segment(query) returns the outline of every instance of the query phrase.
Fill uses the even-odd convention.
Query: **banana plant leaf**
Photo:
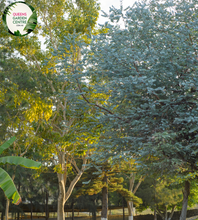
[[[6,164],[15,165],[19,165],[26,168],[35,169],[39,169],[41,167],[41,163],[25,158],[21,157],[13,156],[4,156],[6,157],[1,157],[0,160],[0,165]]]
[[[0,154],[2,154],[2,152],[10,146],[16,139],[16,137],[13,137],[11,138],[6,142],[2,145],[0,147]]]
[[[7,198],[13,200],[12,202],[17,205],[21,202],[21,198],[11,178],[7,172],[1,168],[0,169],[0,187],[4,192]],[[13,156],[6,156],[0,158],[0,165],[4,164],[19,165],[26,168],[34,169],[38,169],[41,167],[41,163],[25,158],[21,157]],[[6,142],[2,145],[0,147],[0,154],[6,149],[15,141],[16,137],[12,137]]]
[[[0,186],[4,192],[6,196],[8,199],[12,199],[13,200],[12,202],[17,205],[18,204],[21,202],[21,198],[11,178],[7,172],[1,168],[0,169]]]

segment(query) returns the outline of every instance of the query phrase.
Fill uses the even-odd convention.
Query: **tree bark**
[[[169,217],[168,220],[172,220],[171,219],[173,216],[176,205],[175,206],[174,205],[172,209]]]
[[[182,209],[180,217],[180,220],[186,220],[187,210],[188,201],[188,197],[190,193],[190,183],[189,181],[185,181],[185,185],[183,193],[183,198]]]
[[[154,220],[157,220],[157,213],[155,208],[154,211]]]
[[[8,220],[9,215],[8,217],[9,213],[9,209],[10,201],[9,199],[6,199],[6,203],[5,216],[5,220]]]
[[[4,210],[2,210],[1,216],[1,220],[4,220]]]
[[[31,199],[31,220],[33,220],[33,216],[32,213],[33,215],[33,210],[32,197]]]
[[[167,220],[168,216],[167,210],[167,206],[165,206],[165,211],[164,216],[165,214],[164,219]]]
[[[48,200],[49,194],[48,196],[48,192],[46,189],[46,203],[45,210],[46,220],[50,219],[49,218],[49,213],[48,204]]]
[[[124,201],[124,197],[122,197],[122,201],[123,209],[123,220],[125,220],[125,212]]]
[[[71,182],[68,188],[67,192],[65,191],[66,183],[66,173],[57,173],[59,185],[59,192],[58,201],[57,216],[57,220],[65,220],[64,206],[67,201],[71,195],[72,192],[76,184],[79,180],[84,172],[85,166],[82,166],[81,170],[78,168],[75,161],[71,161],[74,163],[72,163],[75,167],[77,171],[77,175],[76,176]],[[60,162],[63,161],[61,164],[62,170],[64,170],[64,166],[65,160],[63,153],[60,157]],[[83,165],[86,165],[87,160],[86,158],[87,154],[86,155],[83,159]]]
[[[134,189],[134,186],[136,174],[135,173],[131,173],[130,175],[129,184],[129,191],[133,192],[133,194],[135,194],[144,178],[142,177],[140,178],[138,183]],[[133,201],[127,201],[128,213],[129,215],[128,220],[133,220]]]
[[[72,220],[74,220],[74,200],[72,198]]]
[[[59,189],[58,204],[57,216],[57,220],[65,220],[64,212],[65,198],[65,187],[64,178],[64,174],[58,173],[57,173],[59,184]]]
[[[107,181],[108,179],[106,175],[105,176],[103,179],[103,182],[107,183],[105,184],[107,185],[102,188],[102,209],[101,216],[101,220],[107,220],[108,218],[108,183]]]
[[[129,218],[128,216],[128,220],[133,220],[133,201],[127,201],[128,212]]]
[[[95,209],[92,213],[92,220],[96,220],[96,212]]]

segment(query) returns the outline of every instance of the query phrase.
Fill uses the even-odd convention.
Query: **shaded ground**
[[[148,220],[152,219],[153,220],[153,215],[137,215],[139,216],[134,216],[134,220]],[[108,220],[123,220],[123,216],[121,215],[113,215],[108,217]],[[86,217],[74,217],[74,220],[90,220],[93,218],[88,216]],[[198,214],[197,216],[193,216],[193,217],[186,218],[186,220],[194,220],[198,219]],[[34,220],[45,220],[45,218],[34,218]],[[72,220],[72,218],[70,217],[66,217],[65,220]],[[99,216],[97,216],[96,220],[101,220],[101,217]],[[49,218],[49,220],[57,220],[57,218]],[[128,220],[128,216],[126,214],[125,219],[126,220]],[[29,219],[22,219],[25,220],[31,220]]]

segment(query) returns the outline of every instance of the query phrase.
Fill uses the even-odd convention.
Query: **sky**
[[[105,11],[107,14],[109,11],[109,7],[113,6],[112,5],[116,8],[120,8],[120,0],[98,0],[98,1],[100,4],[101,10]],[[135,0],[122,0],[123,7],[124,9],[128,7],[128,6],[132,6],[135,2]],[[107,19],[101,16],[102,12],[100,12],[100,15],[98,21],[99,24],[104,24],[106,20]]]

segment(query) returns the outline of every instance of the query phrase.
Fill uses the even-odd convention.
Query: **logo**
[[[18,36],[24,36],[30,33],[35,29],[37,22],[37,16],[36,12],[32,6],[24,2],[19,1],[11,4],[4,10],[3,17],[3,23],[8,32],[13,35]]]

